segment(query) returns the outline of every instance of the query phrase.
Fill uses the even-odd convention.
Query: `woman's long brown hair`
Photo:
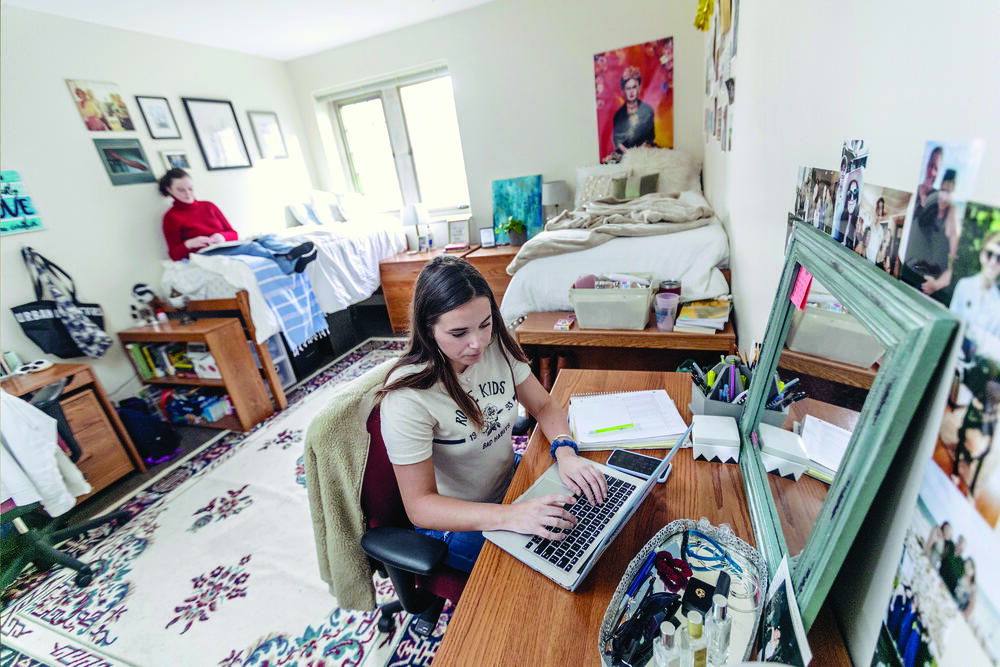
[[[461,387],[456,373],[434,340],[432,328],[440,316],[478,297],[485,297],[489,299],[493,326],[491,342],[499,340],[501,352],[510,365],[509,355],[522,362],[527,362],[527,357],[507,330],[491,289],[482,274],[468,261],[454,256],[442,255],[429,262],[418,276],[410,309],[411,330],[407,350],[390,372],[409,365],[423,366],[423,369],[388,383],[376,393],[379,402],[391,391],[406,388],[426,390],[441,382],[448,394],[478,429],[484,424],[480,407]]]

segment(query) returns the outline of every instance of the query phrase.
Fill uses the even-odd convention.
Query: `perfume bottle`
[[[681,667],[707,667],[707,649],[702,632],[702,615],[696,611],[692,611],[688,614],[686,632],[682,635],[681,650]]]
[[[660,636],[654,643],[654,663],[656,667],[680,667],[680,656],[678,643],[676,637],[676,627],[669,621],[664,621],[660,626]]]
[[[715,667],[725,665],[727,661],[732,627],[732,617],[728,614],[727,597],[716,593],[713,598],[713,605],[711,613],[705,627],[706,642],[708,651],[708,662]]]

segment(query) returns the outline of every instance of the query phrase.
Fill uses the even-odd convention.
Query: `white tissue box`
[[[775,472],[784,477],[792,476],[797,481],[810,465],[810,459],[800,436],[792,432],[761,423],[759,427],[761,442],[761,458],[765,468],[769,472]]]
[[[696,459],[700,458],[707,461],[731,462],[738,463],[740,451],[740,439],[736,420],[732,417],[697,414],[693,416],[693,446],[692,456]]]
[[[188,356],[194,367],[194,371],[199,378],[206,379],[221,379],[221,373],[213,356],[207,352],[193,353],[189,351]]]

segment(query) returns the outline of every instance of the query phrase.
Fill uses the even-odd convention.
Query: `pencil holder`
[[[703,391],[696,383],[692,382],[692,400],[689,406],[692,414],[701,414],[734,417],[738,422],[746,404],[740,404],[719,400],[724,381],[722,377],[724,372],[728,372],[729,367],[735,365],[738,374],[742,374],[746,379],[743,389],[748,389],[752,378],[752,371],[735,356],[729,356],[711,369],[715,374],[716,380],[707,395]],[[788,415],[788,407],[780,410],[772,409],[765,409],[762,414],[762,421],[777,427],[781,427]],[[778,376],[776,372],[768,395],[772,396],[778,393]]]

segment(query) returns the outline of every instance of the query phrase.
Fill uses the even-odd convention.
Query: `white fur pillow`
[[[626,150],[618,166],[638,174],[659,173],[658,193],[667,193],[692,190],[701,192],[700,176],[701,168],[701,160],[683,151],[654,147],[640,146]]]

